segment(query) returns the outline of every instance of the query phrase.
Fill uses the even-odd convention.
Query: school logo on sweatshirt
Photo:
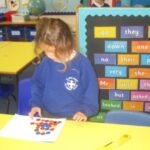
[[[75,90],[78,86],[78,80],[76,78],[72,77],[67,77],[69,78],[66,78],[65,86],[67,90],[72,91],[70,90]]]

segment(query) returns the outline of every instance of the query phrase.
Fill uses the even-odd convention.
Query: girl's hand
[[[87,121],[87,117],[84,113],[80,112],[78,112],[74,114],[73,119],[73,120],[78,121]]]
[[[37,112],[40,118],[42,116],[41,113],[41,108],[37,107],[32,107],[31,112],[29,112],[29,117],[32,119]]]

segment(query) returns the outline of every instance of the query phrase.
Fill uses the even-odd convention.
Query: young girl
[[[40,19],[37,25],[37,30],[35,42],[35,49],[38,54],[38,50],[44,50],[45,56],[41,63],[38,66],[32,78],[32,89],[31,93],[32,97],[30,101],[30,104],[32,108],[30,114],[28,115],[32,118],[37,112],[39,116],[49,117],[53,116],[71,118],[77,121],[86,121],[88,117],[93,115],[98,112],[98,88],[96,76],[94,71],[88,59],[81,54],[73,48],[73,38],[70,29],[66,23],[59,19],[47,18]]]

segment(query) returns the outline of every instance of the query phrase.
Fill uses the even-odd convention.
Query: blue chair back
[[[14,85],[12,84],[0,84],[0,97],[5,98],[9,97],[13,92],[14,90]]]
[[[13,84],[0,84],[0,100],[7,100],[7,102],[6,113],[9,114],[10,106],[10,101],[11,101],[10,97],[11,95],[16,103],[16,100],[17,102],[16,97],[14,94],[14,89],[15,89]]]
[[[132,125],[143,126],[150,126],[150,114],[149,114],[142,112],[134,112],[130,111],[118,110],[113,110],[108,112],[107,113],[105,117],[105,121],[103,122],[108,123],[124,124]]]
[[[29,78],[28,78],[21,80],[19,83],[19,88],[18,103],[18,114],[23,115],[28,115],[28,112],[29,114],[31,108],[30,108],[29,104],[29,100],[31,96],[31,79]]]

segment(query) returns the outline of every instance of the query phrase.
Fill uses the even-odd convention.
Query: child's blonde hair
[[[54,46],[56,50],[55,51],[55,56],[64,64],[65,68],[66,69],[70,60],[71,54],[73,53],[74,49],[74,45],[73,38],[71,30],[67,24],[60,19],[48,18],[41,18],[38,22],[36,28],[37,26],[35,41],[35,51],[37,55],[41,43],[44,43],[50,46]]]

